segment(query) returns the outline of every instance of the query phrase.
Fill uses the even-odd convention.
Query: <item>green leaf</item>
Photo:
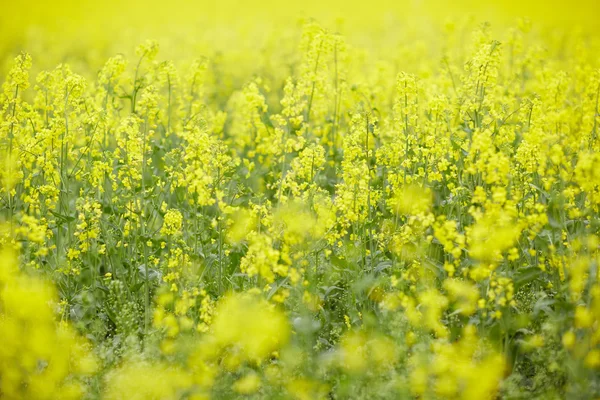
[[[520,269],[513,280],[515,289],[516,290],[526,284],[535,280],[543,274],[543,271],[538,267],[529,267]]]

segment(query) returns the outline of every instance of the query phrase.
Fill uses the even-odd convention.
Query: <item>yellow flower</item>
[[[568,349],[572,349],[575,344],[576,340],[576,336],[574,332],[572,331],[568,331],[563,335],[562,340],[563,346]]]
[[[164,217],[163,227],[161,229],[161,233],[164,235],[175,235],[180,233],[182,225],[183,219],[182,214],[177,210],[172,209],[167,211]]]
[[[236,354],[244,360],[259,362],[265,358],[274,351],[286,344],[291,333],[289,324],[284,314],[275,307],[256,295],[247,293],[228,294],[220,301],[215,310],[215,314],[210,329],[210,339],[207,343],[208,346],[216,346],[225,350],[228,358]]]
[[[261,381],[259,376],[255,373],[251,373],[236,381],[233,385],[233,389],[238,393],[247,395],[256,392],[260,387]]]

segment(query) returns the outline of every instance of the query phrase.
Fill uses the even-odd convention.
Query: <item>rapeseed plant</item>
[[[600,396],[600,68],[598,31],[582,13],[512,20],[445,15],[441,22],[436,11],[405,4],[400,15],[392,4],[385,20],[379,5],[336,20],[332,5],[304,3],[318,19],[289,19],[275,2],[265,1],[242,18],[242,5],[223,5],[225,12],[204,10],[195,23],[173,28],[166,20],[190,6],[175,0],[171,11],[152,24],[152,6],[137,7],[127,24],[132,30],[94,34],[80,26],[78,40],[53,35],[50,25],[11,34],[0,42],[0,187],[0,399],[31,399],[388,398],[392,399],[595,398]],[[63,0],[66,15],[79,7]],[[578,14],[579,28],[566,18]]]

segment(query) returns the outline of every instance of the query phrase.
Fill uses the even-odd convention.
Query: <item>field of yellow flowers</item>
[[[177,0],[82,2],[36,0],[33,5],[1,4],[0,90],[0,398],[5,399],[468,399],[600,399],[600,32],[596,27],[600,6],[584,0],[566,6],[554,1],[519,5],[515,0],[489,10],[476,1],[458,1],[456,10],[435,2],[317,2],[283,5],[271,0],[247,3],[227,0],[220,6]]]

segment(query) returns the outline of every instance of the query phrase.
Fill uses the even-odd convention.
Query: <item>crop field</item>
[[[315,1],[285,4],[273,1],[146,1],[0,1],[0,364],[0,399],[96,399],[151,400],[174,399],[600,399],[600,28],[600,5],[595,1],[501,1],[491,6],[468,0],[451,3],[428,1]]]

